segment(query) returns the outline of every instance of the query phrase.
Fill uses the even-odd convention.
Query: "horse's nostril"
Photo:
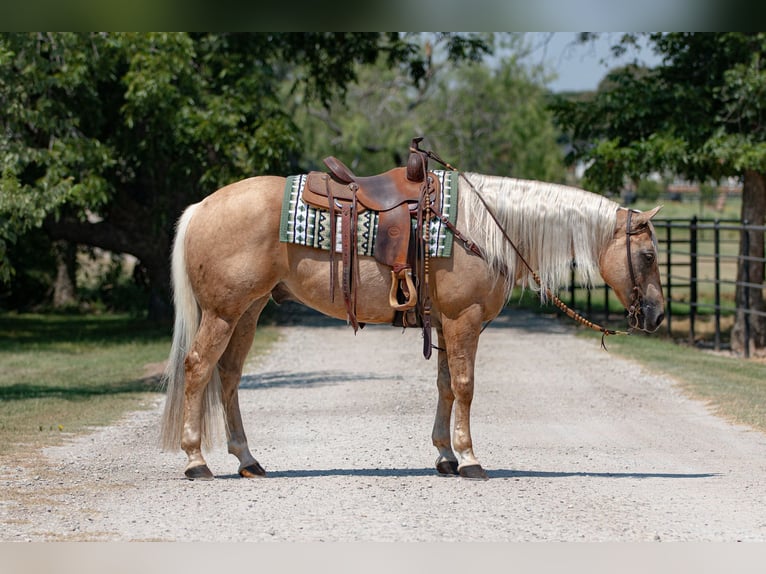
[[[657,317],[656,321],[656,325],[658,328],[660,324],[661,325],[664,319],[664,313],[660,313]]]

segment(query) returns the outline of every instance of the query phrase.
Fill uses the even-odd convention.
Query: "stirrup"
[[[417,293],[412,276],[412,271],[409,267],[397,271],[391,270],[391,277],[392,281],[389,296],[389,303],[392,308],[398,311],[405,311],[414,307],[417,303]],[[398,300],[397,293],[400,280],[406,282],[403,290],[407,296],[407,301],[401,304]]]

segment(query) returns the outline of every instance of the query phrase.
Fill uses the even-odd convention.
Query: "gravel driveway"
[[[116,425],[44,451],[43,457],[0,470],[0,540],[329,541],[766,541],[766,435],[715,418],[703,404],[684,397],[672,380],[602,351],[596,341],[577,338],[567,324],[518,312],[503,315],[484,333],[480,344],[472,422],[476,453],[491,477],[486,483],[437,476],[432,466],[437,454],[429,440],[436,401],[435,362],[422,359],[420,332],[370,325],[355,336],[350,328],[336,321],[284,328],[284,337],[242,381],[241,407],[252,450],[270,476],[250,481],[237,477],[237,461],[221,446],[207,454],[208,464],[218,478],[210,483],[184,480],[185,454],[160,452],[155,441],[162,400]]]

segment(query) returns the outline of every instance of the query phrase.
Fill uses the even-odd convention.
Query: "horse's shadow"
[[[404,376],[398,375],[352,372],[343,372],[335,370],[297,372],[283,371],[277,371],[242,375],[239,387],[243,389],[263,389],[279,387],[286,388],[292,387],[299,388],[305,388],[337,384],[348,382],[383,380],[403,380]]]
[[[550,478],[554,479],[583,477],[588,478],[630,479],[702,479],[720,476],[716,473],[683,473],[601,472],[577,471],[548,471],[501,469],[488,469],[487,473],[490,479]],[[438,475],[433,468],[393,468],[349,469],[336,468],[332,469],[316,469],[269,471],[266,478],[301,478],[342,477],[418,477],[437,476],[449,479],[451,476]],[[221,479],[237,479],[241,477],[237,474],[228,474],[215,477]]]

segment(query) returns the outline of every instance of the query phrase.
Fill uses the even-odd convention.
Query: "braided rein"
[[[531,274],[536,283],[543,289],[543,283],[539,275],[531,266],[510,237],[499,220],[482,195],[465,175],[433,152],[429,150],[421,150],[416,143],[409,151],[419,151],[451,171],[458,171],[459,175],[469,186],[478,197],[504,237],[516,254],[519,259]],[[548,299],[569,318],[586,327],[601,333],[601,346],[604,350],[608,350],[605,343],[606,337],[610,335],[630,335],[628,331],[609,329],[589,320],[576,311],[572,309],[548,288],[544,287]],[[636,327],[641,310],[641,293],[635,278],[631,255],[630,236],[636,234],[630,231],[631,214],[633,210],[629,210],[626,231],[627,256],[633,287],[633,299],[628,310],[628,322],[632,329]],[[465,246],[473,253],[484,258],[483,254],[476,244],[459,231],[449,220],[432,207],[431,209],[436,215]]]

